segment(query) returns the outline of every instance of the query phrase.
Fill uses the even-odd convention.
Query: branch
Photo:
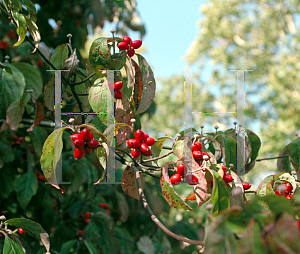
[[[157,160],[168,156],[169,155],[173,153],[173,150],[172,150],[167,153],[158,157],[150,159],[144,160],[141,162],[148,162]]]
[[[289,154],[285,154],[287,155],[284,155],[276,157],[265,158],[261,159],[257,159],[256,161],[259,161],[268,160],[280,158],[284,158],[289,156]]]
[[[162,224],[154,214],[149,206],[142,188],[142,185],[140,176],[140,172],[138,168],[131,163],[127,163],[127,165],[132,167],[136,174],[136,176],[138,187],[139,192],[143,205],[148,213],[150,214],[151,218],[165,233],[178,240],[183,241],[187,243],[198,245],[204,245],[204,243],[203,241],[193,240],[180,236],[172,232]]]
[[[73,86],[81,84],[86,82],[87,81],[97,73],[93,73],[86,78],[81,81],[76,83],[72,83]]]

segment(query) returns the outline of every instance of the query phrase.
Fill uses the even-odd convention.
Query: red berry
[[[119,42],[117,46],[120,50],[128,50],[129,49],[129,45],[127,43],[123,42]]]
[[[106,212],[109,214],[111,214],[111,211],[108,209],[106,209]]]
[[[14,135],[13,138],[13,140],[19,140],[18,136]]]
[[[185,176],[187,172],[187,169],[184,163],[179,163],[177,166],[177,173],[182,176]]]
[[[231,175],[227,174],[223,176],[223,180],[228,183],[228,182],[232,182],[233,181],[233,177]]]
[[[79,230],[77,234],[79,237],[82,237],[83,233],[83,230]]]
[[[37,66],[41,68],[45,65],[44,64],[42,60],[43,59],[39,59],[36,63]]]
[[[128,56],[131,57],[135,54],[135,50],[132,48],[128,50],[127,53]]]
[[[242,182],[242,187],[243,185],[244,190],[247,190],[251,188],[251,184],[248,182]]]
[[[19,228],[18,230],[20,234],[24,234],[25,232],[23,229]]]
[[[196,151],[200,151],[199,147],[195,144],[193,144],[192,143],[191,148],[193,152]]]
[[[89,138],[90,140],[94,138],[94,135],[90,130],[89,134]]]
[[[146,134],[145,137],[145,143],[149,146],[151,146],[155,144],[155,139],[151,137],[146,137]]]
[[[202,152],[200,151],[194,151],[193,154],[194,159],[197,160],[202,160]]]
[[[122,92],[118,90],[115,90],[115,98],[117,99],[121,99],[122,97]]]
[[[288,194],[287,196],[286,194],[286,199],[292,199],[294,197],[292,195]]]
[[[125,44],[130,44],[131,42],[131,38],[129,36],[125,36],[124,38],[123,36],[123,42],[127,43]]]
[[[87,142],[87,146],[92,149],[97,149],[99,147],[99,143],[96,139],[92,139]]]
[[[19,137],[18,141],[19,140],[21,142],[25,141],[24,140],[24,137]]]
[[[106,202],[104,205],[105,208],[109,208],[109,206]]]
[[[87,154],[91,154],[93,150],[94,149],[89,148],[91,149],[86,149],[85,153]]]
[[[152,152],[150,149],[145,152],[142,152],[143,155],[147,156],[151,156]]]
[[[144,133],[145,140],[150,136],[146,133]]]
[[[291,184],[289,183],[285,183],[286,191],[288,193],[292,192],[293,188]]]
[[[122,81],[118,81],[114,83],[114,89],[117,90],[121,90],[123,86],[123,82]]]
[[[79,137],[80,134],[76,133],[74,135],[73,133],[70,137],[72,141],[74,141],[80,138]]]
[[[282,195],[282,192],[280,191],[275,191],[274,193],[277,195]]]
[[[198,146],[199,150],[202,150],[202,146],[201,142],[197,141],[193,143],[197,146]]]
[[[7,35],[9,39],[13,39],[15,36],[16,35],[14,30],[12,28],[10,31],[5,34]]]
[[[300,231],[300,220],[299,221],[298,219],[297,224]]]
[[[190,185],[194,185],[198,184],[198,179],[195,175],[189,174],[191,175],[187,175],[185,178],[186,182]]]
[[[91,218],[86,218],[84,221],[87,223],[89,223],[90,219]]]
[[[80,139],[82,139],[84,141],[88,140],[90,136],[90,131],[86,128],[84,128],[80,133],[80,137],[79,135]]]
[[[12,146],[16,144],[14,141],[13,142],[12,141],[10,145]]]
[[[136,130],[135,134],[134,135],[135,139],[139,140],[139,141],[143,142],[145,138],[144,132],[140,130]]]
[[[75,139],[77,140],[73,141],[73,145],[77,148],[82,149],[80,150],[84,149],[84,141],[81,139]]]
[[[98,206],[101,208],[105,208],[106,207],[105,204],[101,203],[100,202]]]
[[[85,149],[83,149],[75,148],[74,153],[74,158],[80,160],[78,159],[82,159],[85,154]]]
[[[3,40],[1,40],[0,43],[0,48],[5,50],[6,49],[10,46],[9,45],[7,41]]]
[[[21,143],[18,139],[15,143],[18,145],[22,144]]]
[[[131,148],[140,148],[141,144],[141,142],[139,140],[135,139],[128,139],[127,142],[127,146]]]
[[[175,174],[171,176],[170,179],[171,184],[175,185],[179,184],[182,180],[180,175],[179,174]]]
[[[141,154],[142,153],[135,148],[134,147],[131,151],[131,156],[134,158],[138,158]]]
[[[140,40],[135,40],[131,43],[131,47],[134,47],[132,48],[137,49],[141,47],[142,43],[142,41]]]
[[[147,144],[146,143],[142,143],[140,147],[141,152],[144,153],[148,152],[150,150]]]
[[[90,218],[91,217],[91,213],[90,212],[86,212],[84,215],[85,218]]]

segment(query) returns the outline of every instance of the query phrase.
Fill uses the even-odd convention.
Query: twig
[[[165,233],[178,240],[183,241],[187,243],[198,245],[204,245],[204,242],[202,241],[188,239],[188,238],[180,236],[172,232],[162,224],[154,214],[149,206],[142,188],[142,185],[140,176],[140,172],[138,168],[131,163],[130,162],[131,165],[130,166],[132,167],[136,174],[137,183],[138,187],[139,194],[141,198],[143,205],[148,213],[150,214],[151,218]]]
[[[72,83],[71,85],[73,85],[73,86],[81,84],[86,82],[87,81],[97,73],[93,73],[86,78],[81,81],[76,83]]]
[[[260,159],[256,159],[256,161],[259,161],[268,160],[280,158],[284,158],[289,156],[289,154],[285,154],[287,155],[277,156],[279,157],[273,157]]]
[[[158,157],[150,159],[144,160],[141,162],[148,162],[157,160],[168,156],[169,155],[173,153],[173,150],[172,150],[167,153]]]

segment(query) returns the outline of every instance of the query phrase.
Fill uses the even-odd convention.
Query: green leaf
[[[21,207],[25,210],[32,197],[37,193],[38,185],[37,180],[33,173],[34,172],[26,172],[16,179],[15,184],[15,189],[17,194],[17,198]]]
[[[25,6],[27,9],[30,15],[30,18],[34,21],[36,21],[36,9],[34,4],[29,0],[15,0],[17,1],[21,4]]]
[[[89,241],[84,241],[85,244],[90,254],[97,254],[98,252],[92,243],[88,242]]]
[[[5,223],[11,226],[15,226],[16,227],[21,228],[27,233],[38,240],[42,242],[48,252],[50,248],[50,243],[49,236],[45,230],[43,229],[41,225],[33,221],[27,219],[21,218],[15,218],[13,219],[12,219],[5,221]]]
[[[31,94],[35,97],[38,98],[41,94],[43,90],[43,83],[42,78],[40,73],[36,67],[30,64],[21,62],[15,62],[11,64],[18,69],[23,75],[25,79],[26,87],[25,85],[25,90],[30,89],[34,90],[33,91]]]
[[[124,195],[121,193],[117,191],[116,190],[116,195],[118,204],[119,216],[119,220],[122,222],[126,222],[129,216],[129,209],[128,204]]]
[[[226,254],[233,253],[231,254],[237,253],[237,243],[236,239],[234,235],[229,229],[227,226],[226,220],[224,216],[219,216],[209,224],[206,230],[205,251],[206,254]]]
[[[245,254],[252,253],[259,254],[263,254],[267,253],[267,250],[265,244],[263,243],[262,236],[258,223],[252,218],[249,223],[248,227],[243,238],[239,240],[239,249],[238,254]]]
[[[172,139],[172,137],[167,135],[164,137],[157,138],[157,139],[154,145],[151,146],[152,155],[153,159],[154,157],[158,157],[160,154],[163,147],[164,143],[167,139]]]
[[[44,87],[44,104],[50,111],[54,111],[54,92],[55,86],[54,81],[55,83],[55,76],[52,76],[49,80]]]
[[[170,179],[168,173],[168,167],[170,163],[175,163],[170,161],[171,162],[166,162],[163,166],[162,170],[162,174],[160,178],[160,183],[162,191],[163,194],[166,200],[169,204],[171,206],[175,208],[177,208],[185,210],[195,210],[192,208],[187,204],[186,204],[176,191],[170,181]]]
[[[12,75],[2,69],[0,69],[0,119],[5,119],[6,117],[6,112],[9,107],[14,101],[19,100],[22,96],[24,92],[25,86],[25,80],[23,74],[16,68],[13,65],[9,64],[5,64],[10,68],[11,68],[13,74]]]
[[[4,243],[3,254],[25,254],[25,253],[19,245],[7,236],[6,235]]]
[[[211,174],[213,174],[213,189],[210,203],[213,205],[213,210],[212,210],[214,214],[218,214],[220,212],[229,208],[230,204],[230,200],[229,198],[230,192],[225,182],[217,172],[213,170],[210,170]]]
[[[35,44],[35,49],[37,49],[39,45],[41,40],[41,36],[37,26],[35,22],[37,20],[33,20],[30,16],[30,18],[26,16],[25,16],[27,27],[30,33],[30,34],[32,37]],[[36,50],[32,51],[35,52],[35,51]]]
[[[25,107],[27,104],[30,98],[30,97],[29,93],[25,92],[22,97],[18,100],[14,101],[9,107],[7,110],[6,117],[6,121],[9,126],[12,130],[17,130],[19,127],[20,122],[22,121],[22,117],[24,113],[25,109]]]
[[[144,57],[139,54],[136,54],[138,58],[138,60],[142,75],[143,87],[143,89],[141,99],[137,110],[134,114],[139,114],[144,112],[147,110],[154,99],[156,88],[156,83],[155,81],[153,72],[151,68],[147,62]]]
[[[100,37],[93,41],[93,42],[90,48],[89,55],[89,61],[90,65],[94,72],[98,74],[102,74],[102,70],[107,69],[114,70],[116,66],[116,64],[111,55],[110,51],[108,47],[108,39],[104,37]],[[121,68],[123,67],[118,66]]]
[[[5,165],[5,166],[0,169],[0,177],[1,191],[1,195],[3,198],[7,198],[14,190],[14,184],[15,178],[14,167],[12,166],[8,166],[12,164]],[[0,145],[2,149],[4,149],[6,148],[1,145],[2,144],[0,141]],[[8,153],[6,154],[9,154],[8,150],[4,150]],[[12,153],[13,155],[13,152]]]
[[[12,14],[15,21],[17,25],[17,27],[16,31],[18,35],[18,40],[13,46],[15,47],[20,45],[24,40],[25,39],[27,30],[26,25],[26,20],[24,15],[19,13],[15,11],[13,11]]]
[[[61,246],[60,254],[69,254],[74,245],[77,241],[78,240],[71,240],[65,243]]]
[[[96,154],[98,158],[100,163],[105,171],[106,168],[107,158],[106,149],[104,147],[100,147],[96,150]]]
[[[63,131],[71,127],[63,127],[65,128],[61,128],[57,129],[51,133],[45,142],[43,147],[42,154],[41,158],[40,159],[41,167],[46,178],[51,185],[58,189],[60,189],[58,185],[57,186],[56,175],[56,166],[61,156],[61,154],[63,146],[62,137]]]
[[[259,137],[255,133],[248,129],[245,129],[246,133],[247,131],[247,136],[248,136],[251,148],[250,159],[251,159],[250,163],[256,159],[258,155],[260,147],[261,147],[261,141]]]
[[[62,44],[58,46],[57,46],[52,54],[50,58],[50,62],[57,68],[55,69],[61,70],[65,62],[68,58],[69,49],[68,48],[67,44]],[[51,70],[53,70],[52,67]]]
[[[280,173],[281,172],[288,172],[290,173],[292,171],[291,164],[289,156],[281,158],[278,158],[277,163],[277,167]],[[281,150],[278,156],[289,155],[290,149],[289,151],[290,147],[291,143],[290,143]]]
[[[12,75],[13,74],[11,68],[4,64],[0,62],[0,68]]]
[[[100,114],[102,113],[104,115],[99,115],[98,117],[101,121],[103,124],[107,125],[107,103],[113,101],[112,95],[108,85],[108,80],[104,77],[96,80],[92,86],[89,92],[89,101],[92,108],[94,112]]]
[[[80,200],[76,202],[70,206],[68,210],[69,214],[71,217],[71,218],[75,219],[79,218],[80,215],[85,211],[87,204],[85,200]]]
[[[296,171],[299,171],[300,169],[300,139],[297,139],[290,143],[289,148],[289,153],[291,161],[292,164]]]
[[[216,139],[221,145],[222,155],[223,159],[223,163],[227,166],[231,163],[230,160],[231,151],[230,151],[228,142],[227,137],[223,134],[218,134],[216,138]],[[236,165],[236,162],[235,163]]]
[[[188,138],[184,140],[178,140],[174,143],[173,147],[173,151],[176,157],[179,157],[177,158],[181,159],[186,156],[190,158],[193,158],[191,149],[192,148],[188,147],[189,142],[190,144],[191,142]]]
[[[293,206],[291,200],[286,199],[285,196],[271,195],[266,195],[268,196],[259,197],[258,200],[261,201],[266,204],[269,208],[275,215],[276,216],[278,216],[285,212],[287,212],[293,215],[295,214],[295,211]]]

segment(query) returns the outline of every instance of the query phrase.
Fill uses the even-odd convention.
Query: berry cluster
[[[193,143],[191,147],[192,151],[193,157],[200,167],[201,163],[202,165],[203,160],[209,160],[210,158],[209,154],[206,154],[208,153],[202,151],[202,146],[201,142],[197,141]]]
[[[292,199],[292,194],[293,188],[291,184],[287,182],[287,183],[281,185],[276,188],[277,190],[275,192],[276,195],[285,195],[286,199]]]
[[[148,147],[154,145],[155,141],[155,139],[151,137],[149,137],[149,135],[140,130],[136,130],[135,134],[134,135],[135,139],[128,139],[127,142],[127,146],[133,149],[131,151],[131,155],[133,158],[137,158],[142,154],[146,156],[150,156],[152,153],[151,149]]]
[[[13,137],[13,141],[11,142],[11,146],[18,145],[20,145],[23,141],[24,143],[24,137],[19,137],[15,135]]]
[[[99,143],[94,137],[93,133],[91,132],[86,128],[84,128],[80,133],[76,133],[71,135],[71,140],[73,141],[73,145],[75,146],[74,154],[74,158],[79,160],[80,159],[86,154],[90,154],[91,153],[93,149],[97,149],[99,147]]]
[[[177,166],[177,173],[171,176],[170,179],[171,184],[175,185],[179,184],[182,180],[182,179],[185,175],[185,181],[190,185],[196,185],[198,182],[198,178],[194,175],[192,174],[186,175],[187,171],[187,168],[184,163],[179,163]]]
[[[122,97],[122,92],[120,91],[123,87],[123,82],[121,81],[117,81],[115,82],[114,82],[115,98],[117,99],[121,99]]]
[[[134,40],[133,42],[129,36],[125,36],[123,39],[123,41],[118,43],[117,47],[121,50],[127,50],[127,54],[130,58],[131,57],[135,54],[135,49],[141,48],[142,42],[141,40]]]
[[[109,209],[109,206],[106,202],[105,204],[103,203],[99,203],[98,207],[99,206],[101,208],[105,209],[108,214],[112,213],[111,212]]]

